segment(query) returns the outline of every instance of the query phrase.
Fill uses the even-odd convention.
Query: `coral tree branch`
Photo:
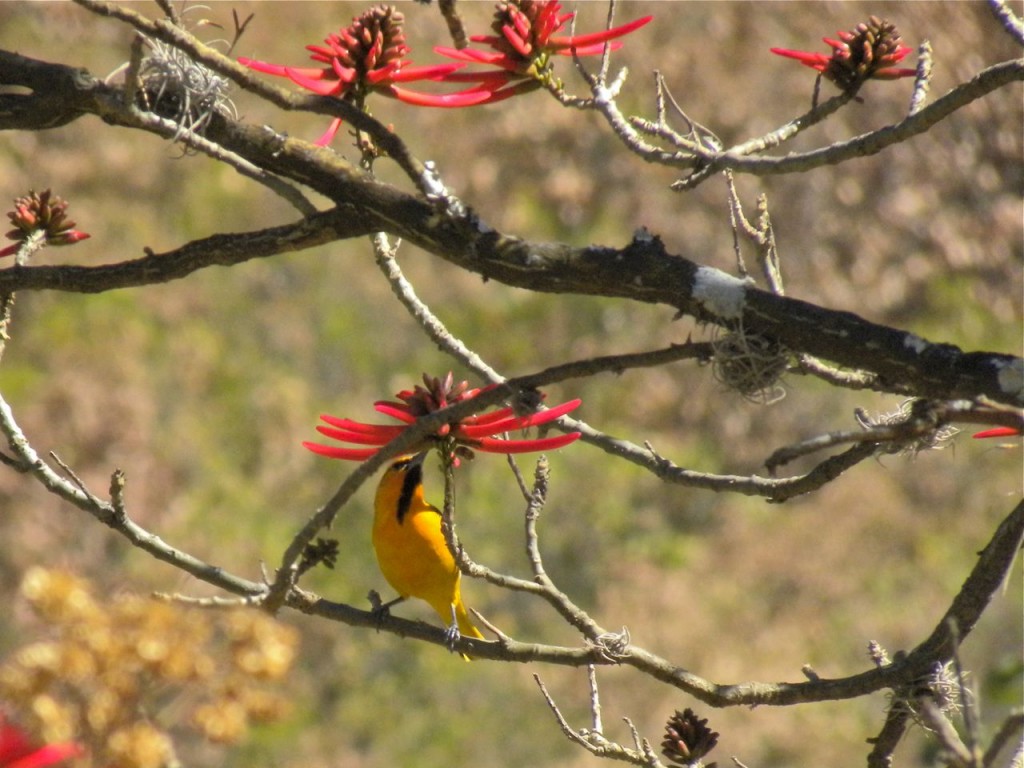
[[[253,165],[316,190],[337,203],[335,211],[312,215],[293,224],[245,234],[215,235],[161,255],[95,267],[27,267],[0,272],[0,293],[43,289],[90,292],[145,285],[182,277],[208,265],[237,263],[256,256],[268,256],[383,230],[481,276],[535,291],[616,297],[671,306],[704,322],[743,328],[776,339],[790,349],[875,374],[881,390],[904,391],[908,385],[927,397],[946,398],[986,396],[999,403],[1024,404],[1024,361],[1012,356],[986,352],[966,353],[951,345],[930,343],[909,333],[873,324],[851,313],[834,311],[762,290],[667,251],[658,238],[637,239],[621,248],[574,247],[567,244],[533,242],[500,233],[482,224],[473,212],[455,205],[440,210],[432,201],[376,180],[328,150],[266,130],[217,117],[207,126],[206,137]],[[0,50],[0,81],[39,89],[32,96],[47,103],[44,71],[60,83],[76,83],[59,91],[70,114],[96,114],[112,124],[158,132],[122,101],[122,92],[70,67],[36,62]],[[171,26],[150,22],[154,30],[168,38],[192,40],[191,49],[202,54],[203,62],[252,89],[250,73]],[[422,179],[422,164],[407,155],[398,141],[399,162],[412,178]],[[0,116],[0,128],[26,127],[34,122],[9,110]],[[349,113],[326,98],[302,103],[318,112]]]

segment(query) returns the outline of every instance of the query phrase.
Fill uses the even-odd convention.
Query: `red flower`
[[[446,94],[430,94],[408,90],[397,84],[426,80],[440,80],[463,65],[412,66],[403,58],[410,50],[401,27],[405,17],[392,6],[379,5],[354,18],[350,26],[326,38],[324,46],[308,45],[312,60],[327,65],[319,68],[294,68],[240,57],[238,63],[260,72],[287,77],[300,86],[322,96],[331,96],[354,103],[361,108],[367,95],[373,92],[417,106],[448,107],[472,106],[487,99],[489,94],[476,89]],[[323,147],[332,141],[342,121],[335,117],[327,131],[314,143]]]
[[[1021,436],[1022,432],[1020,429],[1008,427],[997,427],[975,433],[972,438],[979,439],[994,437],[1012,437]]]
[[[7,722],[0,712],[0,768],[42,768],[55,765],[65,760],[82,754],[82,748],[73,743],[53,744],[34,747],[25,732],[19,728]]]
[[[367,459],[423,416],[451,405],[469,400],[492,387],[470,389],[465,381],[455,383],[450,371],[444,379],[423,376],[425,386],[398,393],[399,401],[379,401],[374,404],[374,409],[403,423],[393,425],[369,424],[323,414],[320,418],[330,426],[317,426],[317,431],[329,438],[343,442],[372,447],[358,448],[331,446],[303,441],[303,446],[315,453],[332,458],[359,461]],[[581,436],[576,432],[545,438],[512,440],[493,437],[500,433],[546,424],[575,409],[581,404],[579,398],[543,411],[523,416],[516,415],[513,408],[505,407],[493,412],[464,418],[457,422],[444,425],[433,434],[424,439],[423,444],[408,449],[408,453],[415,453],[440,442],[450,454],[472,454],[473,450],[495,453],[510,454],[555,449],[573,442]]]
[[[893,68],[895,64],[903,60],[913,49],[902,44],[901,36],[893,24],[872,15],[868,22],[861,23],[851,32],[841,31],[837,33],[840,40],[823,38],[824,42],[834,48],[831,55],[777,48],[770,48],[773,53],[798,60],[804,65],[816,70],[845,91],[869,78],[889,80],[916,76],[916,69]]]
[[[488,103],[502,100],[540,87],[550,81],[552,76],[552,55],[577,56],[601,55],[607,42],[612,50],[621,47],[621,41],[609,42],[647,24],[653,17],[647,16],[618,27],[595,33],[570,36],[555,35],[576,15],[572,12],[560,15],[561,5],[557,0],[505,0],[497,4],[492,29],[496,34],[471,36],[471,41],[487,44],[492,50],[434,47],[436,52],[453,59],[498,67],[500,71],[449,75],[443,79],[448,82],[478,81],[481,89],[490,91]]]
[[[90,235],[73,229],[76,223],[68,219],[66,212],[69,204],[58,196],[53,195],[48,188],[41,193],[31,191],[28,195],[14,199],[14,211],[6,214],[16,228],[6,233],[6,237],[17,242],[12,245],[0,250],[0,257],[6,256],[16,253],[21,247],[22,243],[34,236],[40,237],[48,245],[70,245],[90,237]]]

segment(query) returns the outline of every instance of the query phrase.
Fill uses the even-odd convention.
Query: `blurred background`
[[[252,580],[277,563],[291,537],[352,469],[302,450],[322,412],[373,421],[372,402],[452,367],[393,299],[366,241],[356,240],[233,267],[208,269],[167,285],[86,296],[53,292],[20,294],[0,386],[34,447],[56,452],[99,494],[116,466],[127,473],[127,497],[133,518],[174,545]],[[867,668],[867,642],[907,651],[929,634],[1021,489],[1021,450],[961,436],[946,450],[867,461],[819,492],[783,504],[669,486],[586,445],[552,455],[552,492],[539,529],[548,572],[606,628],[628,627],[634,642],[718,683],[800,681],[803,663],[827,678]],[[795,176],[737,179],[748,212],[767,194],[789,294],[968,349],[1021,353],[1022,255],[1022,98],[1019,84],[964,108],[926,134],[876,156]],[[460,661],[435,647],[287,613],[281,619],[302,631],[302,652],[286,691],[294,709],[284,722],[255,730],[247,744],[226,751],[181,734],[177,746],[186,765],[370,768],[398,765],[587,766],[600,763],[565,740],[531,678],[539,673],[574,727],[589,727],[585,671]],[[689,194],[671,193],[672,170],[650,166],[626,151],[597,116],[563,109],[542,92],[478,110],[423,110],[377,98],[370,106],[493,227],[529,239],[623,246],[640,225],[661,236],[670,251],[731,272],[735,265],[724,183],[716,177]],[[654,67],[687,113],[729,144],[770,131],[809,108],[815,73],[768,52],[770,46],[829,52],[821,40],[877,14],[894,22],[910,47],[930,39],[935,58],[932,98],[1017,51],[982,3],[623,3],[619,22],[653,12],[656,21],[628,37],[612,63],[631,69],[620,103],[626,112],[652,116]],[[35,263],[111,264],[219,232],[246,231],[294,221],[295,210],[230,169],[144,133],[111,128],[90,116],[55,131],[0,134],[0,199],[48,187],[71,202],[70,215],[93,238],[73,248],[44,250]],[[853,428],[855,406],[877,415],[897,409],[899,397],[840,391],[798,376],[785,379],[786,398],[764,407],[723,389],[707,368],[687,362],[551,387],[550,402],[582,396],[581,418],[610,434],[643,443],[694,471],[755,474],[773,449],[827,431]],[[455,334],[507,376],[573,359],[647,349],[709,334],[669,308],[593,298],[532,294],[464,273],[428,254],[403,246],[398,258],[420,294]],[[749,766],[860,765],[884,719],[886,695],[814,706],[716,711],[623,668],[599,670],[607,737],[629,744],[625,716],[654,744],[673,710],[693,706],[721,736],[714,760],[735,755]],[[93,580],[103,593],[162,591],[206,595],[209,588],[152,559],[9,469],[0,473],[0,602],[11,605],[22,573],[32,564],[61,565]],[[128,58],[131,30],[69,4],[0,3],[0,47],[37,58],[80,66],[103,78]],[[528,574],[521,541],[523,502],[502,459],[484,456],[460,475],[459,533],[472,558],[501,571]],[[231,12],[256,15],[233,54],[305,66],[306,51],[368,6],[345,2],[223,2],[185,14],[231,27]],[[1022,697],[1020,565],[962,648],[988,733]],[[305,584],[327,598],[365,607],[369,588],[389,594],[370,550],[370,486],[341,513],[339,564],[310,574]],[[819,147],[902,119],[912,83],[869,82],[857,103],[792,142],[787,151]],[[465,600],[511,636],[540,642],[579,642],[546,605],[468,581]],[[278,112],[245,94],[235,94],[241,119],[315,141],[327,118]],[[430,46],[448,43],[437,8],[402,2],[414,62],[438,62]],[[0,624],[0,658],[45,631],[21,608]],[[929,766],[936,744],[916,728],[896,752],[901,766]],[[487,31],[491,3],[461,4],[470,33]],[[581,31],[600,29],[608,9],[598,2],[577,5]],[[398,614],[436,622],[428,607],[407,603]],[[570,92],[584,93],[567,60],[559,70]],[[356,153],[341,133],[332,146],[353,160]],[[383,160],[380,175],[409,187]],[[209,41],[223,33],[201,25],[196,34]],[[155,4],[131,4],[155,17]]]

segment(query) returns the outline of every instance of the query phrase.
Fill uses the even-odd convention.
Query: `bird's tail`
[[[460,602],[455,605],[455,613],[458,627],[461,635],[471,637],[478,639],[485,639],[481,633],[475,626],[470,619],[464,605]]]
[[[460,600],[454,606],[454,612],[456,621],[460,635],[480,639],[485,639],[470,619],[464,605]],[[465,661],[471,661],[472,657],[464,653],[460,654]]]

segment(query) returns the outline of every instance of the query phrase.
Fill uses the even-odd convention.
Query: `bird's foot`
[[[368,598],[371,604],[371,612],[377,624],[378,631],[383,620],[390,615],[390,608],[397,603],[402,602],[405,598],[400,596],[393,600],[386,603],[383,603],[379,594],[375,590],[371,590],[368,594]]]
[[[456,646],[461,639],[461,634],[457,625],[453,623],[453,624],[445,628],[445,644],[449,651],[454,653],[456,650]]]

